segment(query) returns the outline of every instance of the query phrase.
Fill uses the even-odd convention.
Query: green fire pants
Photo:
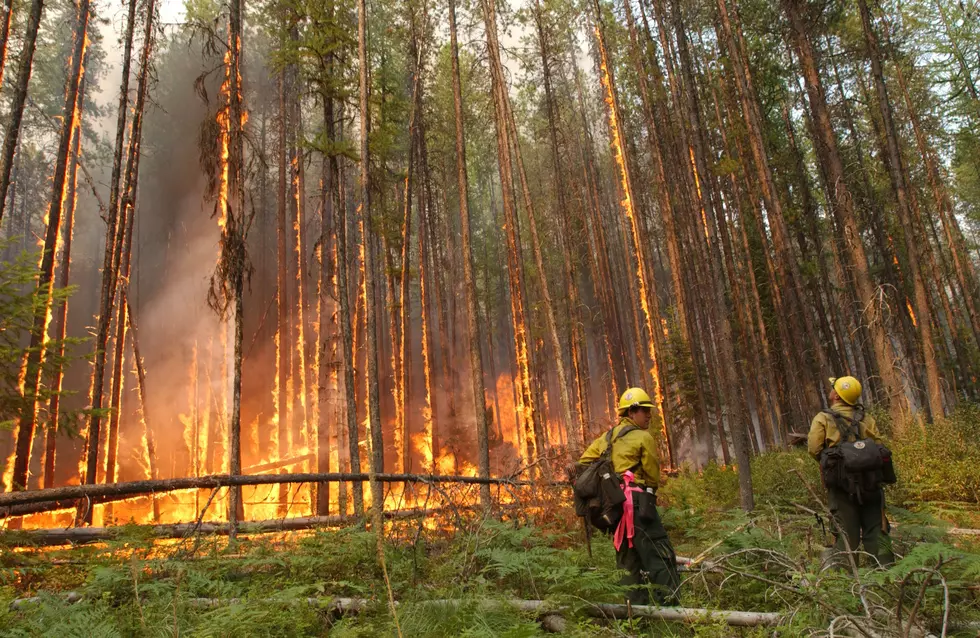
[[[862,504],[852,500],[846,492],[832,488],[828,490],[829,506],[839,528],[834,530],[836,541],[834,548],[837,553],[844,552],[849,547],[851,551],[857,551],[862,543],[865,552],[875,557],[883,565],[889,565],[895,560],[891,548],[891,540],[888,536],[887,521],[884,514],[884,496],[880,488],[874,495],[864,497]]]
[[[680,582],[676,564],[676,555],[657,512],[655,496],[643,493],[634,495],[635,502],[641,499],[650,499],[643,507],[638,503],[636,509],[637,513],[634,518],[634,529],[633,548],[625,538],[616,556],[617,567],[628,572],[621,580],[621,584],[631,586],[627,596],[630,603],[634,605],[650,605],[650,595],[652,590],[654,600],[661,605],[676,605]],[[638,585],[648,585],[645,587],[635,587]]]

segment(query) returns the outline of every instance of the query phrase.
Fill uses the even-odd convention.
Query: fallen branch
[[[242,474],[258,474],[278,469],[295,465],[316,459],[316,454],[311,453],[303,455],[291,457],[247,467],[242,470]]]
[[[77,485],[39,490],[11,492],[0,494],[0,518],[10,516],[10,507],[25,504],[88,498],[94,500],[100,497],[113,496],[127,497],[188,489],[296,483],[365,482],[369,480],[368,473],[291,473],[271,475],[213,475],[201,477],[187,477],[157,480],[146,480],[106,484]],[[533,485],[528,482],[519,482],[504,478],[410,474],[377,474],[376,480],[387,483],[456,483],[489,485],[500,484],[524,486]]]
[[[591,617],[623,619],[628,617],[653,619],[669,622],[695,623],[700,621],[723,622],[731,626],[746,627],[777,625],[784,616],[778,613],[703,609],[699,608],[666,607],[599,603],[581,608],[581,612]],[[283,605],[307,605],[316,607],[325,612],[339,615],[360,613],[381,602],[363,598],[311,598],[282,599],[270,598],[192,598],[185,601],[188,606],[200,608],[214,608],[246,602],[251,605],[260,604]],[[410,604],[451,608],[464,605],[477,604],[484,607],[510,607],[523,612],[536,614],[543,618],[571,615],[572,611],[568,606],[540,600],[523,600],[517,599],[503,600],[485,599],[481,600],[441,600],[419,601]],[[17,610],[41,600],[40,595],[35,597],[16,599],[10,603],[10,610]],[[79,592],[70,592],[65,595],[66,602],[73,603],[83,599]],[[394,602],[399,608],[406,603]]]
[[[71,544],[83,544],[110,541],[136,529],[147,530],[150,536],[157,538],[184,538],[197,534],[205,535],[209,534],[228,535],[230,528],[229,523],[203,523],[196,522],[149,526],[87,527],[56,529],[43,529],[19,531],[4,542],[8,547],[25,546],[45,546]],[[350,521],[350,517],[334,515],[330,516],[300,517],[239,523],[239,534],[256,534],[304,530],[318,527],[344,524]],[[432,515],[441,511],[441,508],[424,510],[418,509],[385,512],[385,517],[390,520]]]

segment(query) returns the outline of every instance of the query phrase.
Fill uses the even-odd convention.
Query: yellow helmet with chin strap
[[[831,377],[829,380],[838,397],[847,404],[852,406],[858,403],[861,397],[862,391],[862,384],[854,377],[848,375],[843,377]]]
[[[627,389],[622,395],[619,402],[618,411],[618,416],[623,416],[628,413],[631,408],[640,407],[654,408],[655,406],[650,396],[643,389],[636,387]]]

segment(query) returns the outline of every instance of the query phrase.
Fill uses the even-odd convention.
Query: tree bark
[[[0,18],[0,88],[2,86],[8,50],[8,41],[13,8],[13,0],[4,0],[2,8],[3,15]]]
[[[67,188],[66,200],[68,207],[64,224],[62,240],[63,248],[57,286],[61,289],[66,289],[70,281],[70,269],[75,215],[77,207],[77,171],[80,154],[83,110],[80,105],[78,118],[72,136],[72,147]],[[54,487],[54,478],[61,395],[64,375],[63,365],[59,361],[55,368],[51,385],[52,395],[49,402],[48,421],[44,434],[44,447],[42,479],[41,485],[44,489]],[[56,355],[57,360],[64,357],[67,328],[68,301],[66,298],[57,309],[54,328],[58,351]],[[85,84],[83,77],[79,91],[79,101],[84,104]]]

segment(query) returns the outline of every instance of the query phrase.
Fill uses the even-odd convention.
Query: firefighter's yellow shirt
[[[660,475],[659,464],[659,455],[655,439],[647,429],[632,430],[617,441],[616,438],[621,430],[627,426],[638,427],[629,417],[622,417],[613,430],[612,439],[614,443],[611,458],[615,472],[621,475],[628,470],[632,470],[637,484],[643,487],[658,488]],[[587,465],[597,460],[607,448],[606,431],[595,439],[585,451],[579,460],[580,464]]]
[[[841,440],[841,433],[833,416],[823,412],[819,412],[812,421],[808,437],[808,451],[814,458],[818,458],[824,449],[838,445]],[[875,419],[871,416],[865,415],[861,423],[859,438],[871,438],[879,444],[883,443],[881,435],[877,429]],[[841,402],[838,402],[831,406],[832,410],[846,417],[854,418],[856,411],[854,407]]]

